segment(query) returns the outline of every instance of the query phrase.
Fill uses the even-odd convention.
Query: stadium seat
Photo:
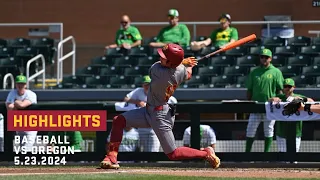
[[[297,54],[298,52],[298,48],[294,46],[284,46],[280,47],[276,47],[275,49],[275,53],[273,54],[278,55],[289,56],[293,56]]]
[[[203,41],[207,39],[207,36],[197,36],[195,41]]]
[[[141,76],[145,74],[147,74],[147,72],[145,68],[136,66],[137,67],[129,67],[124,69],[124,75],[127,76]]]
[[[315,37],[313,38],[312,39],[312,45],[320,46],[320,37]]]
[[[12,48],[8,47],[3,47],[5,48],[0,48],[0,58],[13,57],[14,56],[14,52]]]
[[[232,66],[230,67],[225,67],[223,73],[225,75],[239,76],[243,76],[248,74],[248,67],[242,66]]]
[[[314,46],[301,47],[301,54],[303,54],[311,56],[319,56],[320,54],[320,46],[316,46],[312,45]]]
[[[287,45],[292,46],[309,46],[311,41],[311,38],[303,36],[294,36],[296,37],[288,38],[287,41]]]
[[[96,57],[91,60],[91,65],[96,66],[102,66],[100,67],[112,65],[112,61],[113,62],[111,58],[107,58],[106,56],[98,56],[100,57]]]
[[[221,69],[220,67],[212,66],[207,66],[205,67],[199,67],[198,69],[198,73],[196,74],[203,76],[203,75],[207,75],[216,76],[221,74]]]
[[[19,58],[21,63],[20,65],[23,67],[25,67],[26,63],[32,58],[36,56],[38,53],[38,49],[31,47],[27,47],[18,49],[17,50],[15,54],[15,57]],[[38,64],[39,63],[42,61],[38,60]]]
[[[185,58],[189,57],[193,57],[195,55],[193,51],[191,50],[190,46],[186,47],[183,47],[184,51],[184,56]]]
[[[22,48],[29,47],[31,45],[31,41],[29,39],[23,38],[14,38],[16,39],[8,40],[8,46],[12,47],[16,49],[17,48]]]
[[[218,56],[216,57],[212,57],[209,62],[209,65],[214,66],[231,66],[235,64],[235,60],[233,56]]]
[[[287,57],[280,55],[274,55],[272,59],[271,63],[276,67],[284,66],[286,63]]]
[[[56,51],[54,45],[54,40],[50,38],[38,38],[40,39],[35,39],[31,40],[31,46],[37,48],[38,50],[38,54],[43,54],[46,60],[49,64],[53,64],[54,62],[53,60],[55,52]]]
[[[119,88],[124,85],[127,85],[128,84],[128,80],[123,76],[117,76],[113,77],[110,77],[109,85],[108,83],[105,87],[108,88]]]
[[[103,67],[101,68],[100,69],[100,76],[115,76],[121,73],[122,73],[119,67]]]
[[[119,67],[132,67],[135,63],[135,59],[131,58],[128,56],[121,56],[123,57],[118,57],[113,59],[113,63],[112,66]]]
[[[199,61],[198,62],[197,67],[201,67],[208,66],[210,64],[210,60],[212,59],[209,58],[205,58]]]
[[[142,57],[146,57],[148,54],[148,48],[142,46],[140,47],[135,47],[130,49],[129,54],[130,57],[136,57],[134,58]]]
[[[155,59],[159,59],[160,56],[157,51],[158,48],[150,48],[150,55],[154,57]]]
[[[281,46],[285,46],[285,39],[281,38],[277,36],[273,36],[275,37],[268,37],[263,39],[263,45],[266,46],[270,46],[274,47]]]
[[[257,47],[262,45],[262,40],[259,38],[257,38],[257,39],[251,42],[244,44],[244,46],[249,47]]]
[[[243,84],[233,84],[229,85],[226,85],[225,88],[245,88],[245,85]]]
[[[266,46],[258,46],[256,47],[250,47],[249,52],[248,54],[251,55],[260,55],[261,49],[267,48],[271,50],[272,52],[273,50],[274,49]]]
[[[241,66],[255,66],[259,65],[260,61],[260,60],[259,56],[246,55],[246,56],[239,57],[238,56],[236,65]]]
[[[218,48],[213,46],[209,46],[202,48],[200,51],[199,55],[202,56],[206,55],[215,51],[219,49]]]
[[[306,76],[304,75],[301,75],[297,76],[291,77],[295,82],[296,87],[307,87],[305,86],[310,85],[314,84],[313,79],[312,77]]]
[[[85,78],[85,82],[82,86],[82,88],[102,88],[103,86],[104,85],[110,83],[107,80],[107,78],[105,78],[98,76],[95,76],[91,77],[87,77]]]
[[[239,76],[237,77],[236,78],[236,84],[240,84],[245,85],[246,84],[247,76]]]
[[[313,61],[313,65],[320,65],[320,56],[316,57],[314,57]]]
[[[142,45],[146,46],[150,46],[148,45],[152,42],[155,42],[157,39],[157,37],[155,36],[153,37],[144,37],[142,41]]]
[[[0,39],[0,48],[7,47],[7,40],[3,39]]]
[[[220,75],[222,76],[211,77],[211,84],[215,87],[225,87],[226,85],[230,85],[234,83],[234,76]]]
[[[237,47],[232,49],[225,52],[225,55],[236,56],[242,56],[246,55],[248,50],[247,49],[247,48],[243,46],[239,46]]]
[[[310,56],[302,55],[296,55],[298,56],[290,57],[288,59],[287,65],[296,66],[307,66],[311,65],[311,58]]]
[[[88,67],[84,67],[77,69],[76,74],[78,76],[91,76],[99,74],[99,68],[96,66],[86,66]]]
[[[105,55],[109,57],[114,57],[112,58],[116,57],[120,57],[123,56],[123,53],[122,53],[120,48],[109,48],[108,50],[107,48]]]
[[[153,56],[149,56],[147,57],[140,57],[138,60],[138,62],[137,66],[142,67],[150,67],[157,61]]]
[[[283,67],[278,67],[279,69],[282,73],[285,78],[288,77],[292,77],[296,76],[300,74],[301,68],[297,66],[281,66]]]
[[[67,76],[69,77],[64,77],[61,84],[62,84],[63,87],[74,88],[78,88],[79,86],[80,85],[84,83],[84,81],[80,78],[77,76]]]
[[[183,88],[198,88],[200,84],[201,85],[208,84],[209,82],[209,76],[203,76],[195,75],[197,76],[192,76],[191,79],[185,82],[184,81]]]
[[[0,59],[0,74],[3,75],[4,75],[8,73],[12,73],[14,75],[18,75],[19,70],[17,64],[17,60],[13,57],[7,57],[9,58],[4,58]]]
[[[302,69],[302,75],[309,76],[320,76],[320,66],[314,65],[310,66],[304,67]]]

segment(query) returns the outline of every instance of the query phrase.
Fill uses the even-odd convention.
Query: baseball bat
[[[208,54],[196,60],[198,61],[208,58],[218,53],[229,50],[242,45],[246,43],[250,42],[256,39],[256,35],[254,34],[252,34],[248,36],[240,39],[236,41],[231,43],[224,47],[218,50]]]

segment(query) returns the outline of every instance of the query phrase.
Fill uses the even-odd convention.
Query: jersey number
[[[169,99],[173,94],[177,87],[177,84],[173,84],[175,85],[171,85],[166,88],[166,94],[165,92],[166,95],[165,97],[166,103]]]

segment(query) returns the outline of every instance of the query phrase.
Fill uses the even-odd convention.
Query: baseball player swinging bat
[[[254,34],[252,34],[248,36],[240,39],[236,41],[231,43],[224,47],[218,50],[204,56],[196,60],[198,61],[208,58],[218,53],[226,51],[242,45],[246,43],[250,42],[256,39],[256,35]]]

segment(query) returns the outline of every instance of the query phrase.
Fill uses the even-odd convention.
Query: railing
[[[11,73],[7,73],[4,77],[3,82],[3,89],[6,89],[7,81],[7,80],[10,76],[11,82],[11,89],[14,89],[14,77]]]
[[[57,55],[58,53],[57,68],[57,83],[58,85],[63,78],[63,61],[69,57],[72,56],[72,75],[75,75],[75,66],[76,60],[75,62],[76,54],[76,44],[75,40],[73,36],[70,36],[59,42],[58,46],[58,50]],[[63,52],[62,54],[63,48],[63,44],[71,40],[72,42],[72,51],[67,54],[63,56]]]
[[[270,25],[273,24],[320,24],[320,20],[309,20],[307,21],[232,21],[232,24],[235,25],[259,25],[266,24],[267,26],[267,36],[270,37]],[[217,22],[210,22],[204,21],[206,22],[179,22],[186,25],[193,25],[193,38],[195,41],[197,34],[197,25],[218,25],[221,23]],[[168,22],[131,22],[132,25],[136,25],[136,26],[140,25],[147,26],[166,25],[168,25]]]
[[[43,55],[41,54],[38,55],[31,59],[27,62],[26,72],[27,80],[27,86],[29,89],[29,82],[38,76],[42,74],[42,88],[45,89],[45,70],[46,68],[45,63],[45,59]],[[42,63],[42,70],[39,71],[34,74],[30,77],[30,67],[31,63],[35,62],[36,60],[40,59],[41,59]]]
[[[309,30],[308,33],[311,34],[316,34],[318,38],[319,36],[320,38],[320,30]]]

